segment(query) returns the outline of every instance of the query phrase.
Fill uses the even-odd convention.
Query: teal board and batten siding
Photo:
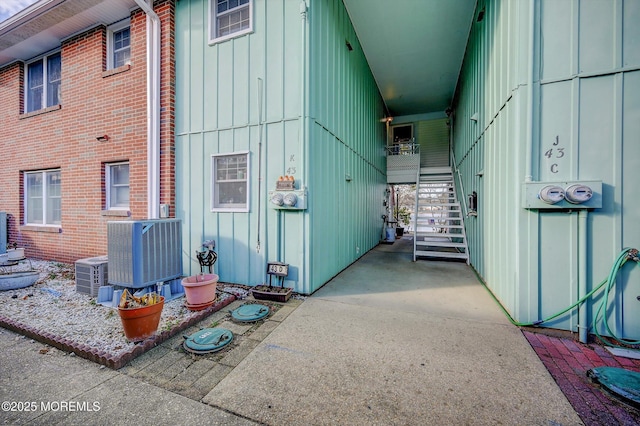
[[[215,239],[218,258],[215,268],[222,281],[255,285],[265,281],[266,260],[278,260],[277,217],[276,211],[267,207],[267,191],[274,188],[277,178],[288,170],[299,180],[303,168],[294,163],[300,159],[300,133],[301,51],[302,45],[299,2],[289,0],[255,1],[253,10],[254,32],[213,45],[208,45],[208,0],[190,0],[176,2],[176,216],[183,220],[183,239],[185,274],[193,274],[200,270],[194,254],[204,239]],[[211,154],[249,151],[249,213],[211,212]],[[303,235],[303,213],[288,213],[281,233],[288,242],[281,249],[295,272],[301,269],[305,251],[300,238],[286,238],[288,234]],[[260,140],[262,144],[262,178],[260,194],[258,170]],[[263,101],[261,126],[258,102],[261,84]],[[299,285],[297,281],[286,285]],[[260,219],[260,236],[257,230]]]
[[[309,1],[310,42],[309,73],[309,164],[310,220],[309,239],[311,266],[311,290],[315,290],[379,243],[383,223],[381,217],[385,212],[383,204],[386,185],[385,126],[379,121],[385,116],[384,107],[378,89],[342,1]]]
[[[529,214],[520,210],[519,190],[525,174],[524,151],[526,136],[526,108],[527,104],[526,73],[527,29],[526,2],[511,2],[479,1],[475,17],[484,9],[484,18],[480,21],[474,19],[454,101],[453,132],[454,169],[460,170],[456,180],[459,199],[465,203],[472,192],[477,192],[478,216],[468,216],[465,221],[470,257],[470,262],[495,295],[514,317],[521,317],[519,306],[529,300],[528,295],[521,295],[519,246],[527,245],[519,231],[520,216]]]
[[[468,193],[478,187],[479,202],[478,217],[467,220],[472,264],[505,307],[520,321],[535,321],[562,310],[578,299],[578,212],[526,210],[522,208],[520,186],[530,169],[533,181],[603,180],[603,208],[589,212],[587,224],[587,283],[589,291],[606,276],[616,255],[623,248],[640,246],[640,199],[634,195],[635,173],[640,165],[640,40],[637,24],[640,19],[640,3],[636,1],[546,1],[534,1],[532,20],[528,2],[479,2],[478,9],[485,8],[485,20],[474,23],[456,97],[454,141],[456,159]],[[640,269],[628,267],[619,278],[610,316],[612,331],[619,336],[640,338],[640,312],[636,298],[639,291]],[[576,312],[549,322],[548,326],[576,331],[577,317]],[[532,21],[535,46],[533,51],[532,86],[529,79],[530,55],[528,49]],[[588,306],[590,319],[594,314],[596,306],[591,300]],[[478,123],[468,120],[476,112],[480,113]],[[531,151],[526,150],[531,137]]]
[[[253,10],[253,33],[212,45],[208,44],[207,0],[181,0],[176,5],[176,216],[182,219],[185,275],[200,271],[194,253],[204,239],[215,239],[218,260],[215,267],[221,281],[253,285],[265,282],[266,261],[280,260],[290,264],[290,275],[285,284],[302,293],[311,293],[375,245],[379,241],[385,177],[383,125],[378,120],[384,116],[382,102],[341,1],[310,1],[304,22],[299,0],[255,0]],[[250,212],[246,213],[211,212],[211,154],[249,151]],[[307,211],[281,213],[269,206],[267,192],[274,189],[278,176],[293,175],[308,191]],[[263,86],[262,125],[259,117],[258,101],[260,82]],[[260,140],[262,144],[262,170],[259,174]],[[354,51],[348,51],[345,41],[348,37]]]
[[[437,119],[435,120],[426,120],[415,123],[415,136],[416,141],[420,146],[420,167],[424,168],[433,167],[446,167],[450,165],[449,159],[450,155],[449,150],[449,119]]]

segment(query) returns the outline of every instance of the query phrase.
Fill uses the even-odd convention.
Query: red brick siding
[[[131,65],[116,73],[105,72],[106,56],[106,28],[98,27],[64,41],[61,49],[62,63],[61,106],[40,114],[23,114],[24,64],[15,63],[0,69],[0,122],[3,128],[0,137],[3,160],[0,169],[0,210],[8,213],[9,242],[25,247],[27,256],[64,262],[72,262],[80,258],[107,254],[107,222],[126,218],[102,215],[105,205],[104,182],[104,163],[128,160],[130,164],[130,205],[131,219],[145,219],[147,215],[146,15],[139,9],[131,14]],[[161,202],[174,206],[174,176],[175,162],[173,145],[174,63],[173,41],[174,7],[172,0],[159,0],[154,6],[162,21],[161,134]],[[22,172],[60,167],[62,179],[62,220],[60,233],[40,232],[24,226]],[[98,142],[95,137],[106,134],[111,138],[106,142]]]

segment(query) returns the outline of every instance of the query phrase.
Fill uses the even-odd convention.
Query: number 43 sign
[[[288,273],[289,264],[282,263],[278,262],[268,262],[267,265],[267,274],[270,275],[274,275],[280,277],[285,277],[289,274]]]

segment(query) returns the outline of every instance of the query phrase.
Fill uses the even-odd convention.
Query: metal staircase
[[[421,169],[417,187],[414,221],[414,262],[418,257],[439,258],[449,258],[462,259],[469,263],[468,248],[461,207],[456,195],[453,174],[450,168],[435,168]]]

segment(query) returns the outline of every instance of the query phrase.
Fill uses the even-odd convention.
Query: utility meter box
[[[307,195],[305,190],[273,190],[268,192],[269,203],[272,208],[284,210],[306,210],[306,205]]]
[[[305,189],[295,189],[295,179],[291,176],[281,176],[279,180],[276,183],[276,188],[268,192],[269,204],[272,208],[283,210],[305,210],[307,195]]]
[[[526,182],[522,184],[522,202],[523,208],[530,209],[549,209],[553,210],[560,209],[570,210],[579,209],[587,209],[602,208],[602,181],[557,181],[553,182]]]

